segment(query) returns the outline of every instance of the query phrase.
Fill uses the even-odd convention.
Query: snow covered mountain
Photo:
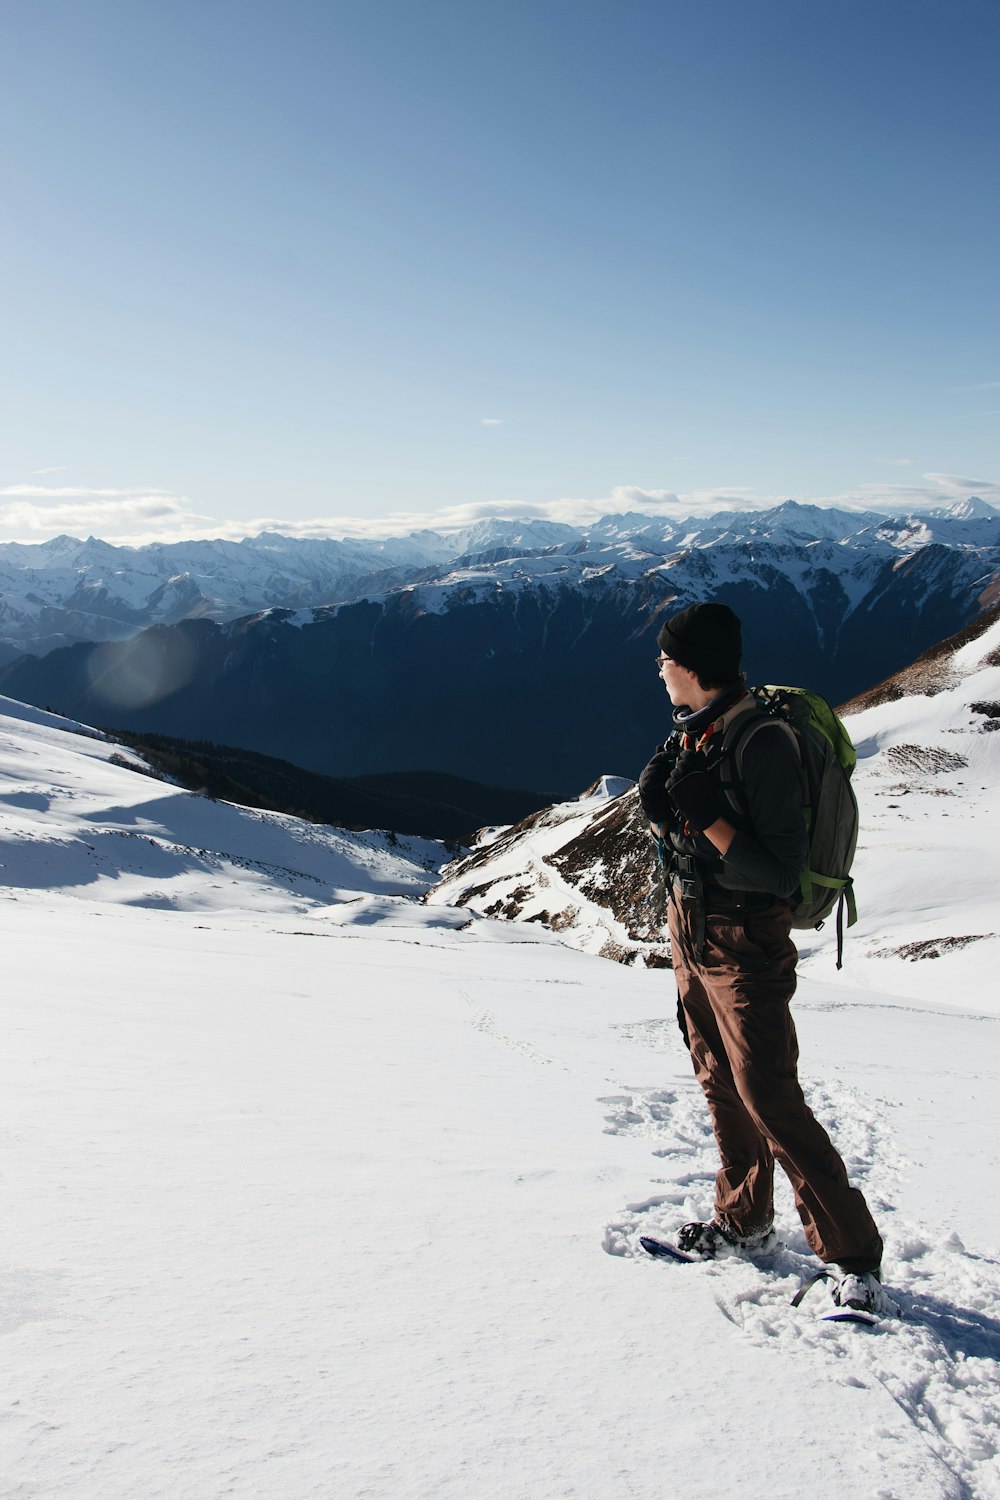
[[[1000,631],[1000,612],[995,611],[845,707],[845,719],[859,754],[854,784],[861,811],[862,828],[855,874],[860,919],[847,938],[851,977],[882,992],[938,997],[944,989],[965,994],[978,976],[1000,966],[1000,733]],[[654,966],[666,964],[668,948],[658,925],[652,898],[653,851],[632,783],[606,777],[582,797],[535,814],[513,828],[485,833],[477,849],[449,866],[428,899],[519,922],[544,924],[584,951]],[[836,944],[832,930],[798,935],[803,973],[819,972]]]
[[[0,701],[0,902],[4,939],[4,1044],[0,1052],[0,1325],[4,1494],[75,1500],[293,1497],[297,1500],[517,1500],[661,1493],[715,1495],[720,1472],[775,1500],[996,1500],[1000,1492],[1000,1204],[988,1190],[1000,1171],[995,912],[996,772],[996,626],[933,667],[933,697],[890,697],[861,709],[869,828],[861,879],[863,923],[840,977],[825,952],[807,960],[796,1004],[805,1085],[886,1234],[886,1277],[907,1316],[873,1333],[819,1322],[789,1300],[812,1263],[787,1193],[776,1204],[785,1249],[766,1268],[738,1262],[670,1269],[641,1256],[638,1234],[668,1230],[710,1207],[714,1161],[703,1105],[674,1026],[669,974],[576,952],[538,922],[496,920],[419,895],[434,881],[437,846],[322,829],[196,797],[148,776],[121,748],[54,716]],[[590,818],[625,804],[613,782],[593,789]],[[560,869],[557,879],[579,894],[583,873]]]
[[[65,535],[39,545],[0,543],[0,647],[6,659],[24,650],[38,654],[75,641],[122,640],[149,626],[196,618],[226,622],[270,608],[302,610],[377,596],[418,581],[459,584],[470,567],[495,565],[545,554],[560,554],[565,577],[583,580],[596,569],[613,568],[632,579],[692,549],[736,549],[761,545],[785,550],[825,543],[845,550],[843,560],[825,550],[821,566],[850,575],[862,554],[891,561],[928,545],[977,550],[1000,546],[1000,513],[974,497],[952,507],[900,518],[790,503],[766,511],[728,512],[680,522],[636,514],[610,515],[588,528],[541,521],[485,520],[446,536],[427,530],[381,541],[294,538],[266,532],[238,543],[217,540],[120,548],[92,537],[82,542]]]
[[[93,729],[0,697],[0,882],[7,887],[33,889],[52,887],[85,900],[170,911],[225,910],[234,903],[242,909],[300,914],[336,901],[417,896],[428,888],[444,854],[441,843],[377,832],[355,833],[279,814],[213,800],[186,791],[153,775],[141,757]]]
[[[206,605],[200,617],[154,627],[127,641],[69,647],[0,667],[0,691],[88,722],[242,746],[330,775],[434,770],[506,787],[534,787],[565,796],[591,779],[595,764],[630,770],[637,748],[661,739],[662,708],[651,662],[663,614],[709,596],[729,601],[743,617],[750,678],[806,682],[838,702],[898,669],[915,654],[979,616],[997,595],[1000,564],[997,513],[894,520],[789,504],[773,510],[683,523],[635,515],[609,517],[586,531],[540,523],[484,522],[446,545],[480,549],[428,563],[427,555],[446,541],[425,536],[407,539],[408,562],[386,542],[378,562],[414,572],[409,581],[321,607],[274,608],[220,624]],[[302,601],[274,560],[342,557],[340,543],[286,544],[273,539],[226,549],[270,567],[271,594]],[[109,590],[104,572],[85,587]],[[203,603],[210,591],[204,575],[198,588]],[[221,572],[210,586],[221,600]]]
[[[484,522],[446,538],[428,530],[382,541],[293,538],[266,532],[238,543],[221,540],[155,544],[139,548],[116,546],[92,537],[82,542],[64,535],[39,545],[0,543],[0,643],[6,658],[26,650],[38,654],[75,641],[122,640],[149,626],[202,618],[224,621],[270,608],[307,609],[385,591],[468,553],[492,549],[539,549],[579,538],[570,528],[538,523]]]

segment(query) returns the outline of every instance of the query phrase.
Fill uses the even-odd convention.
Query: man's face
[[[660,676],[671,702],[675,707],[692,705],[692,691],[699,686],[695,674],[661,652],[657,658]]]

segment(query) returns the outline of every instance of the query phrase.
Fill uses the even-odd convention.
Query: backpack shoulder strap
[[[724,791],[733,805],[745,816],[749,813],[743,770],[746,746],[762,730],[772,725],[782,731],[794,746],[796,756],[801,762],[801,750],[795,728],[782,716],[774,713],[758,703],[755,707],[738,715],[729,726],[722,738],[716,763]]]

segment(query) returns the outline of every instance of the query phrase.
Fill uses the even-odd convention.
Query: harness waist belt
[[[771,893],[759,891],[744,891],[732,890],[707,882],[704,888],[704,899],[707,908],[730,910],[761,910],[773,904],[780,899]]]

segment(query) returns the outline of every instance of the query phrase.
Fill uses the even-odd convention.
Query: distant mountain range
[[[380,596],[410,585],[444,581],[472,567],[556,556],[573,560],[580,571],[612,566],[633,578],[687,551],[763,544],[792,549],[823,542],[896,559],[930,545],[976,549],[1000,546],[1000,512],[973,496],[953,506],[899,517],[802,505],[791,501],[767,511],[730,511],[677,521],[634,514],[611,515],[586,528],[542,521],[487,520],[446,536],[429,530],[383,540],[299,539],[266,532],[242,541],[192,541],[132,548],[63,536],[41,544],[0,543],[0,648],[7,654],[41,654],[76,642],[125,639],[150,626],[203,618],[223,623],[270,608],[306,610]]]
[[[701,598],[722,598],[742,614],[750,679],[808,682],[836,702],[855,695],[980,615],[1000,598],[1000,513],[979,499],[946,509],[901,517],[797,505],[678,521],[635,514],[609,516],[586,528],[542,522],[486,521],[448,538],[428,531],[382,542],[302,541],[268,534],[240,543],[212,542],[130,549],[63,538],[35,547],[0,546],[0,630],[9,656],[72,641],[44,656],[23,656],[0,670],[0,692],[92,722],[242,746],[336,777],[431,769],[503,787],[539,787],[567,796],[591,781],[595,766],[632,773],[663,733],[668,707],[653,666],[656,634],[665,615]]]

